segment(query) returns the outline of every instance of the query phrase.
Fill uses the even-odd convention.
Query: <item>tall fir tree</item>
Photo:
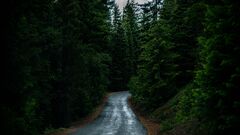
[[[110,82],[111,80],[110,89],[114,91],[119,90],[127,90],[128,76],[126,71],[128,70],[126,65],[127,59],[126,50],[127,52],[126,40],[124,37],[124,30],[122,20],[121,13],[118,6],[115,4],[114,3],[113,14],[113,18],[112,23],[113,23],[111,43],[111,56],[112,60],[111,67]]]
[[[129,77],[128,78],[132,77],[130,76],[136,74],[137,63],[137,59],[139,54],[139,36],[138,31],[139,33],[139,28],[137,22],[138,20],[136,12],[137,9],[134,0],[130,1],[128,0],[126,5],[123,10],[123,22],[125,37],[127,46],[127,50],[126,54],[127,56],[127,60],[128,70],[125,72],[128,72]]]

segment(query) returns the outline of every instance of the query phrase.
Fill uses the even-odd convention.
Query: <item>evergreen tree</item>
[[[126,90],[128,85],[132,94],[133,100],[141,109],[150,114],[173,98],[174,103],[170,105],[171,119],[166,118],[163,122],[163,128],[170,122],[171,129],[185,123],[196,121],[200,126],[194,128],[194,133],[204,129],[204,134],[215,135],[233,134],[238,131],[240,123],[240,105],[239,81],[240,75],[239,54],[240,48],[238,44],[239,40],[239,27],[240,23],[239,14],[239,2],[235,0],[208,1],[204,0],[155,0],[138,6],[133,0],[127,2],[122,14],[114,0],[28,0],[22,1],[9,0],[6,6],[10,8],[3,12],[7,17],[3,19],[5,29],[2,31],[4,36],[3,47],[4,58],[3,71],[4,75],[0,107],[3,134],[12,135],[18,134],[31,135],[43,134],[46,129],[53,128],[66,127],[73,121],[78,120],[90,113],[101,101],[107,89],[116,90]]]
[[[126,70],[127,70],[126,61],[126,48],[127,50],[126,42],[124,36],[124,32],[121,15],[120,11],[117,5],[115,4],[114,3],[113,16],[113,23],[111,43],[111,55],[112,61],[111,68],[110,81],[111,79],[110,89],[115,91],[118,90],[126,90],[127,88],[128,76]]]
[[[100,102],[107,88],[108,82],[107,76],[108,72],[109,56],[106,51],[108,47],[109,39],[109,27],[107,23],[108,15],[107,1],[83,1],[77,0],[65,1],[67,0],[56,1],[48,0],[43,2],[38,0],[28,1],[9,1],[10,9],[10,16],[6,21],[7,26],[5,39],[6,43],[4,44],[6,53],[5,83],[6,94],[3,95],[5,100],[1,103],[1,109],[4,125],[4,134],[18,134],[33,135],[42,134],[46,128],[56,128],[69,125],[69,123],[82,117],[91,112],[96,105]]]
[[[126,71],[129,76],[127,77],[130,78],[132,74],[133,75],[136,74],[137,59],[139,54],[139,41],[138,39],[139,35],[138,33],[139,31],[137,22],[138,20],[136,13],[136,6],[134,2],[134,0],[130,1],[128,0],[126,6],[124,7],[123,14],[123,24],[124,28],[125,36],[127,47],[126,53],[127,57],[127,71]]]
[[[177,75],[176,68],[176,64],[174,64],[174,60],[178,55],[174,52],[171,51],[174,45],[171,41],[172,38],[169,35],[172,31],[170,23],[170,18],[163,18],[173,11],[171,10],[174,9],[174,1],[166,1],[166,6],[170,6],[173,8],[166,8],[166,11],[162,12],[162,15],[159,20],[155,23],[153,25],[148,31],[149,39],[146,43],[141,46],[142,50],[139,60],[138,71],[138,75],[131,80],[130,84],[133,96],[137,103],[143,106],[146,110],[150,110],[150,111],[155,109],[168,100],[172,95],[176,93],[176,86],[172,83],[175,83],[173,78]],[[173,2],[172,5],[168,3]]]
[[[238,84],[240,75],[239,72],[239,49],[240,49],[238,44],[239,40],[239,27],[240,21],[238,16],[239,10],[239,2],[229,0],[225,0],[217,3],[207,2],[207,10],[205,19],[204,24],[205,31],[203,36],[199,38],[199,42],[202,48],[200,53],[201,57],[201,68],[197,71],[196,82],[201,91],[195,92],[201,94],[201,98],[194,97],[197,99],[206,99],[204,100],[198,100],[197,106],[201,112],[200,117],[208,122],[207,126],[210,127],[209,132],[212,134],[224,135],[229,134],[233,134],[238,131],[240,123],[239,110],[240,106],[239,105],[240,101],[239,92],[239,84]]]

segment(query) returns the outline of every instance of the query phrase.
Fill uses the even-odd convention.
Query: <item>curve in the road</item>
[[[125,91],[123,92],[116,92],[112,94],[111,95],[108,99],[103,111],[97,119],[84,127],[80,128],[75,132],[70,135],[145,135],[147,134],[146,130],[143,126],[139,121],[129,106],[127,102],[127,98],[130,96],[129,92]]]

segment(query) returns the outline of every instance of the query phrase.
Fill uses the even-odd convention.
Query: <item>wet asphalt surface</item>
[[[102,113],[100,115],[96,120],[91,123],[90,123],[83,127],[78,129],[75,133],[74,133],[70,135],[147,135],[146,129],[143,126],[139,121],[129,106],[127,102],[127,98],[130,96],[129,92],[125,91],[123,92],[116,92],[111,95],[108,99],[107,103],[106,103]]]

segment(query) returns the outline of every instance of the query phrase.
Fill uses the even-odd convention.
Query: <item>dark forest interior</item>
[[[47,130],[63,127],[67,127],[73,122],[79,120],[92,112],[101,101],[107,92],[129,90],[132,95],[132,100],[141,112],[161,123],[161,135],[171,135],[180,128],[185,131],[185,134],[175,133],[175,135],[229,135],[238,133],[240,128],[240,13],[240,0],[153,0],[143,4],[137,4],[132,0],[128,1],[122,12],[114,0],[8,0],[5,6],[2,31],[4,38],[2,43],[4,56],[3,71],[3,84],[0,107],[2,128],[3,135],[37,135],[44,134]]]

